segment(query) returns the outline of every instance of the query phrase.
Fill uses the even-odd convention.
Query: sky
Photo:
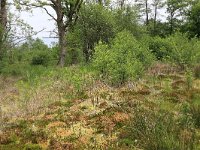
[[[38,31],[42,31],[35,36],[34,37],[34,38],[38,38],[42,39],[45,43],[46,44],[50,46],[52,42],[57,42],[57,39],[55,38],[47,38],[51,36],[51,34],[50,32],[54,30],[56,28],[55,23],[56,22],[52,20],[50,16],[47,15],[45,11],[39,8],[35,8],[37,9],[33,9],[32,12],[26,12],[24,11],[19,13],[20,15],[20,19],[23,19],[25,23],[28,23],[32,28],[33,26],[33,30],[37,32]],[[48,8],[49,12],[51,12],[53,15],[54,11],[50,8]],[[12,12],[14,13],[18,13],[13,7]]]
[[[21,15],[23,20],[24,20],[29,24],[32,26],[34,31],[41,31],[34,37],[37,37],[43,40],[46,44],[50,45],[52,41],[53,42],[55,42],[58,40],[54,38],[47,38],[51,36],[51,32],[56,28],[55,23],[44,11],[45,10],[39,9],[34,9],[32,13],[25,13],[25,12]],[[49,11],[53,13],[53,10],[49,9]]]

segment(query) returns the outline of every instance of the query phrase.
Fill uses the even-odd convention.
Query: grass
[[[0,149],[5,150],[12,150],[10,149],[15,150],[21,150],[25,147],[24,146],[23,144],[10,144],[8,145],[0,145]]]
[[[8,76],[1,77],[0,84],[4,87],[0,89],[1,98],[2,98],[1,104],[3,113],[2,119],[4,120],[0,142],[0,149],[45,149],[53,147],[48,141],[54,141],[54,147],[72,147],[75,149],[103,149],[107,148],[112,149],[141,149],[150,150],[154,149],[161,150],[189,150],[197,150],[200,146],[199,126],[200,87],[196,86],[199,81],[192,78],[190,73],[183,74],[165,75],[165,78],[157,78],[150,74],[133,84],[129,83],[117,88],[100,81],[93,70],[82,66],[77,66],[60,69],[61,68],[45,67],[37,66],[31,70],[27,69],[25,74],[18,77]],[[180,78],[173,78],[177,76]],[[7,143],[3,142],[10,141]]]

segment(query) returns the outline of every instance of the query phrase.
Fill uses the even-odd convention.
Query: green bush
[[[96,46],[95,51],[93,63],[98,73],[99,74],[100,74],[103,79],[114,85],[118,85],[123,83],[129,80],[135,79],[141,76],[145,68],[149,66],[152,62],[153,61],[153,57],[150,52],[146,49],[128,32],[124,31],[124,32],[119,33],[113,41],[111,45],[108,45],[101,43]]]
[[[163,111],[156,112],[152,111],[148,111],[141,108],[135,111],[135,116],[125,128],[122,137],[126,139],[129,139],[129,141],[133,141],[133,143],[128,142],[130,143],[129,147],[134,145],[135,146],[139,147],[146,150],[177,150],[190,149],[194,149],[195,139],[195,135],[193,130],[192,129],[193,127],[191,121],[188,119],[186,120],[181,117],[177,118],[173,114]]]
[[[88,3],[87,5],[83,5],[80,10],[80,15],[78,21],[78,22],[75,27],[75,30],[73,30],[74,34],[73,42],[68,38],[68,45],[72,46],[72,42],[77,44],[75,46],[73,43],[73,48],[79,49],[83,52],[82,55],[83,56],[85,61],[88,62],[90,61],[93,54],[95,45],[101,40],[104,42],[109,43],[112,38],[114,37],[115,33],[115,21],[114,14],[111,10],[101,6],[95,3]],[[79,44],[79,48],[77,47]]]
[[[14,63],[16,64],[6,64],[1,68],[0,73],[4,75],[7,75],[20,76],[24,74],[24,72],[29,66],[26,64]]]
[[[115,11],[114,12],[115,21],[116,27],[115,27],[117,32],[122,32],[120,31],[126,30],[133,34],[135,38],[141,38],[146,31],[144,27],[144,26],[139,25],[138,22],[139,17],[138,19],[138,17],[139,13],[136,7],[134,6],[127,6],[122,9],[118,9]]]
[[[149,48],[152,53],[156,56],[157,60],[162,60],[167,57],[168,57],[168,56],[172,49],[171,45],[164,39],[159,37],[153,37],[155,38],[149,37],[151,38],[149,42]]]
[[[190,67],[194,65],[198,62],[199,62],[200,58],[200,43],[197,38],[189,39],[188,38],[186,34],[177,33],[171,36],[166,39],[171,45],[172,49],[170,53],[169,54],[168,60],[178,65],[183,69],[187,68],[185,67]]]
[[[31,64],[34,65],[40,65],[47,66],[48,65],[50,60],[50,56],[49,56],[48,52],[39,52],[37,55],[33,56],[32,61],[31,59]]]

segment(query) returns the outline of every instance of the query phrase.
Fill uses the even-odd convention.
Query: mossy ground
[[[112,87],[96,79],[77,91],[75,87],[64,81],[59,78],[51,78],[48,84],[41,80],[39,84],[33,88],[26,86],[16,86],[24,79],[8,77],[5,78],[1,77],[1,96],[2,118],[0,137],[0,149],[4,150],[39,149],[53,149],[57,150],[72,149],[147,149],[148,140],[152,143],[155,142],[152,148],[163,149],[158,145],[162,144],[167,145],[164,149],[168,149],[173,140],[178,141],[177,149],[199,149],[200,145],[200,125],[199,121],[200,103],[200,79],[193,79],[192,84],[189,88],[185,74],[176,72],[177,73],[163,73],[161,77],[150,73],[138,81],[128,83],[120,87]],[[157,122],[161,111],[168,116],[172,116],[174,122],[174,126],[173,130],[178,134],[171,132],[169,136],[174,137],[165,140],[155,141],[158,133],[152,131],[150,124],[154,125],[158,124],[164,130],[166,126],[162,124],[165,120],[161,120],[162,122]],[[145,114],[148,118],[146,123],[141,127],[139,126]],[[144,130],[143,135],[137,133]],[[152,137],[152,139],[144,139],[145,137]],[[183,137],[176,137],[179,133]],[[134,132],[130,135],[129,130]],[[150,130],[145,130],[147,126]],[[170,132],[170,129],[165,130]]]

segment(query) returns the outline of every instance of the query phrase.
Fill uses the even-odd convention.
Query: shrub
[[[29,66],[25,64],[18,63],[12,64],[7,64],[7,63],[0,69],[0,73],[6,75],[20,76],[24,74],[24,72]]]
[[[49,56],[48,52],[40,52],[38,53],[34,56],[33,57],[31,61],[31,64],[34,65],[40,65],[47,66],[48,65],[50,60],[50,56]]]
[[[192,89],[193,85],[193,72],[189,69],[187,69],[185,75],[186,79],[187,87],[188,90]]]
[[[139,42],[128,32],[124,31],[124,32],[119,33],[113,41],[111,45],[107,45],[102,43],[98,44],[95,49],[94,60],[93,62],[95,67],[100,75],[107,81],[112,84],[118,85],[130,80],[138,78],[143,72],[145,68],[149,66],[152,62],[153,61],[153,57],[148,50],[141,46]]]
[[[184,69],[187,67],[188,67],[192,66],[198,62],[199,62],[200,58],[200,50],[199,52],[200,47],[200,43],[196,38],[190,39],[189,40],[186,34],[177,33],[173,35],[169,37],[168,37],[167,41],[171,44],[172,49],[170,53],[169,54],[168,60],[169,60],[174,63],[178,65],[183,69]]]
[[[151,40],[149,42],[149,48],[152,53],[156,56],[157,60],[162,60],[167,57],[168,57],[169,53],[170,53],[172,48],[170,44],[170,42],[169,44],[166,40],[159,37],[156,37],[152,38],[151,36]]]
[[[190,120],[187,119],[184,123],[182,118],[178,118],[178,119],[173,116],[173,114],[163,111],[156,112],[152,111],[148,111],[141,108],[135,112],[135,116],[134,117],[130,122],[125,129],[123,133],[125,139],[129,139],[129,141],[134,141],[134,143],[130,143],[129,147],[133,145],[141,148],[147,150],[151,150],[155,149],[160,150],[177,150],[190,149],[194,149],[195,139],[194,132],[193,132]]]
[[[68,48],[68,55],[66,57],[66,65],[69,65],[67,66],[75,64],[80,64],[84,62],[83,59],[84,61],[83,55],[81,49],[75,48],[70,48],[72,47]]]
[[[68,44],[67,42],[68,46],[68,51],[66,52],[68,52],[66,56],[66,60],[65,64],[68,65],[70,65],[82,63],[84,62],[84,56],[82,48],[82,44],[84,43],[84,44],[86,43],[82,42],[83,39],[80,33],[80,29],[78,28],[79,29],[75,29],[69,32],[68,36],[67,34]],[[76,26],[75,28],[77,28]]]

